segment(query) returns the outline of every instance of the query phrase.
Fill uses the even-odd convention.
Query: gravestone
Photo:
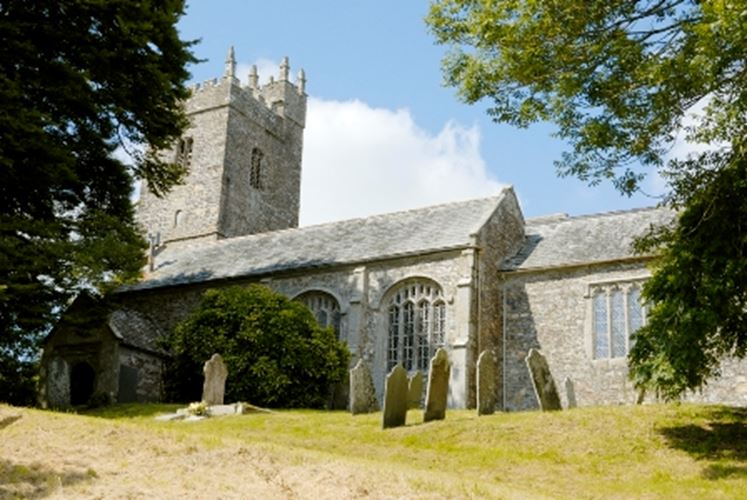
[[[56,357],[48,364],[47,385],[47,403],[52,408],[58,408],[70,406],[70,373],[68,363],[60,357]]]
[[[431,359],[426,398],[426,405],[424,417],[424,422],[436,420],[444,419],[447,403],[449,378],[450,374],[450,367],[445,349],[439,348],[436,352],[435,356]]]
[[[350,410],[353,415],[360,414],[375,412],[378,408],[373,381],[370,369],[363,359],[359,359],[354,368],[350,370]]]
[[[386,377],[382,428],[387,428],[401,426],[405,425],[407,409],[407,403],[408,381],[406,370],[398,363]]]
[[[423,381],[423,374],[419,371],[409,378],[408,385],[408,400],[407,405],[408,409],[419,408],[421,404]]]
[[[495,413],[496,399],[496,364],[493,352],[486,350],[481,353],[478,359],[477,366],[477,411],[478,415],[489,415]]]
[[[228,373],[226,366],[222,358],[219,354],[214,354],[204,365],[203,369],[204,377],[204,383],[203,388],[202,401],[210,405],[221,405],[224,403],[225,383]]]
[[[544,411],[561,410],[561,404],[557,389],[551,374],[546,358],[538,351],[538,350],[531,348],[525,360],[529,371],[536,397],[541,410]]]
[[[564,381],[565,391],[566,389],[567,400],[568,404],[567,405],[568,408],[575,408],[577,405],[575,393],[575,388],[573,382],[570,377],[566,377]]]

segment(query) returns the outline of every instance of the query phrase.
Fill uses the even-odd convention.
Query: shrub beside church
[[[344,380],[349,362],[349,353],[346,345],[338,340],[332,328],[320,326],[307,307],[261,285],[254,284],[247,287],[235,286],[218,290],[206,291],[197,309],[165,338],[165,347],[174,355],[166,364],[165,383],[167,398],[176,401],[200,401],[203,379],[202,366],[213,353],[220,353],[227,366],[229,374],[226,383],[226,402],[243,401],[270,407],[323,407],[330,398],[330,389]]]

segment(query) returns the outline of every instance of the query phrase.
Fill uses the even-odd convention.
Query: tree
[[[130,197],[134,178],[143,178],[155,192],[164,193],[185,174],[181,167],[163,162],[153,154],[138,152],[147,143],[152,151],[166,147],[179,137],[188,122],[179,102],[186,97],[187,64],[195,60],[189,49],[193,42],[180,41],[175,25],[184,8],[183,0],[106,0],[0,1],[0,381],[0,400],[27,402],[23,398],[8,392],[11,385],[27,382],[28,364],[36,358],[40,339],[68,299],[81,289],[104,291],[136,277],[143,264],[144,241],[135,225]],[[134,164],[128,167],[113,154],[119,145],[130,150]]]
[[[561,176],[573,175],[594,185],[609,179],[621,193],[629,195],[638,190],[645,173],[657,169],[668,181],[670,190],[661,203],[678,210],[674,224],[650,233],[637,244],[638,250],[658,252],[652,279],[644,286],[644,297],[652,306],[648,325],[639,332],[629,358],[632,378],[639,387],[652,387],[669,398],[698,387],[718,372],[719,360],[725,355],[744,357],[747,346],[747,267],[744,262],[747,243],[747,164],[745,142],[747,126],[747,4],[744,0],[546,1],[514,0],[492,1],[434,0],[426,20],[438,42],[452,47],[442,64],[447,84],[457,87],[460,97],[471,104],[484,98],[492,101],[488,113],[497,121],[523,127],[543,119],[555,123],[558,135],[571,146],[555,164]],[[683,159],[669,158],[668,153],[682,131],[688,140],[706,145],[706,150]],[[688,125],[688,113],[702,108],[700,114]]]
[[[245,401],[269,407],[321,407],[328,401],[332,387],[344,379],[349,361],[349,353],[345,344],[337,340],[332,329],[319,327],[309,308],[261,285],[252,285],[246,288],[237,286],[205,292],[199,307],[168,336],[164,346],[174,355],[167,365],[165,380],[167,397],[172,400],[186,402],[200,400],[203,381],[202,365],[215,353],[219,353],[227,364],[226,398],[230,401]]]

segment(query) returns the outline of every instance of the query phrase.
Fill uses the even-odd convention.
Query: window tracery
[[[430,360],[438,348],[444,345],[445,338],[446,310],[443,295],[440,287],[434,283],[423,280],[406,282],[396,289],[389,300],[388,311],[387,360],[387,371],[391,370],[397,363],[402,363],[405,370],[427,372]]]
[[[645,324],[645,308],[641,301],[641,282],[632,282],[630,283],[614,283],[592,286],[592,321],[593,353],[594,359],[624,358],[628,354],[633,342],[632,335]]]
[[[325,292],[315,290],[303,293],[294,299],[300,302],[310,309],[318,324],[323,327],[332,327],[338,339],[340,339],[341,320],[340,307],[336,299],[331,295]]]

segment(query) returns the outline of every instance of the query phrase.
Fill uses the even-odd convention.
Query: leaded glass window
[[[614,289],[610,295],[611,338],[611,357],[623,357],[627,354],[626,341],[627,335],[625,325],[625,314],[623,292],[619,289]]]
[[[394,291],[389,300],[388,321],[387,371],[399,362],[409,371],[417,371],[427,372],[430,360],[436,348],[444,344],[446,319],[446,309],[441,290],[435,283],[424,281],[412,281],[404,283]]]
[[[595,358],[605,358],[609,356],[607,309],[607,297],[605,291],[598,291],[594,296],[593,302],[594,306],[594,318]]]
[[[631,337],[639,328],[645,324],[645,309],[641,303],[640,292],[640,285],[636,283],[616,283],[607,285],[597,285],[593,287],[592,298],[592,314],[593,350],[595,359],[622,358],[626,356],[631,346]]]
[[[310,291],[302,294],[295,299],[308,307],[311,311],[316,319],[318,324],[323,327],[332,327],[339,340],[341,338],[340,333],[340,308],[336,299],[331,295],[325,292],[319,291]]]

